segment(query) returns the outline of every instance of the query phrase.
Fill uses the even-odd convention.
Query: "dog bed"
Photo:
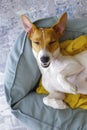
[[[4,85],[5,89],[6,97],[8,103],[11,109],[11,112],[20,120],[31,130],[86,130],[87,128],[87,111],[82,109],[74,109],[74,110],[70,108],[63,110],[56,110],[51,108],[44,105],[42,100],[45,95],[41,95],[36,93],[36,88],[38,85],[39,80],[41,76],[40,72],[35,59],[32,53],[32,49],[31,48],[29,38],[28,40],[27,35],[24,31],[18,38],[16,42],[12,48],[10,53],[9,54],[6,67],[6,72]],[[76,19],[72,20],[68,20],[67,27],[65,31],[64,36],[59,40],[62,41],[69,39],[73,39],[81,35],[87,34],[87,19]],[[53,25],[53,24],[57,22],[57,17],[50,17],[52,18],[48,18],[36,21],[35,24],[39,27],[49,27]]]

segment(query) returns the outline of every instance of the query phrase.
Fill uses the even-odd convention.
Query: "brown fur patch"
[[[59,47],[58,36],[57,37],[58,33],[57,35],[56,32],[52,29],[54,28],[45,28],[41,29],[36,29],[34,33],[33,32],[33,36],[32,34],[30,38],[32,42],[32,46],[36,52],[39,52],[40,50],[45,48],[46,50],[52,53]]]

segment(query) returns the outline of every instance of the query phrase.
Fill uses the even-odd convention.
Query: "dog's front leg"
[[[65,92],[69,93],[76,94],[77,90],[76,86],[72,84],[68,79],[67,81],[67,78],[73,75],[75,75],[79,73],[84,70],[84,67],[80,64],[78,62],[74,62],[74,63],[69,64],[65,67],[67,68],[65,68],[57,75],[57,79],[59,83],[60,83],[63,88],[64,90],[65,88]]]
[[[65,104],[67,103],[65,103],[63,101],[65,97],[65,94],[64,93],[56,92],[52,92],[54,93],[50,93],[47,97],[44,97],[43,100],[44,104],[51,107],[55,109],[65,109],[69,107]]]

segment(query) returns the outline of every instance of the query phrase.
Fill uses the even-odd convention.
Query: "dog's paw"
[[[69,107],[61,100],[56,99],[52,98],[50,99],[46,97],[44,97],[43,100],[44,104],[51,107],[55,109],[65,109]]]

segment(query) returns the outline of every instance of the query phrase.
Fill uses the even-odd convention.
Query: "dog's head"
[[[31,40],[32,48],[34,55],[36,59],[41,66],[45,68],[49,66],[53,58],[59,57],[58,56],[60,48],[59,43],[59,39],[63,33],[65,29],[67,21],[67,15],[65,12],[60,18],[56,24],[49,28],[37,28],[26,16],[22,15],[21,18],[23,25],[27,33],[30,40]]]

